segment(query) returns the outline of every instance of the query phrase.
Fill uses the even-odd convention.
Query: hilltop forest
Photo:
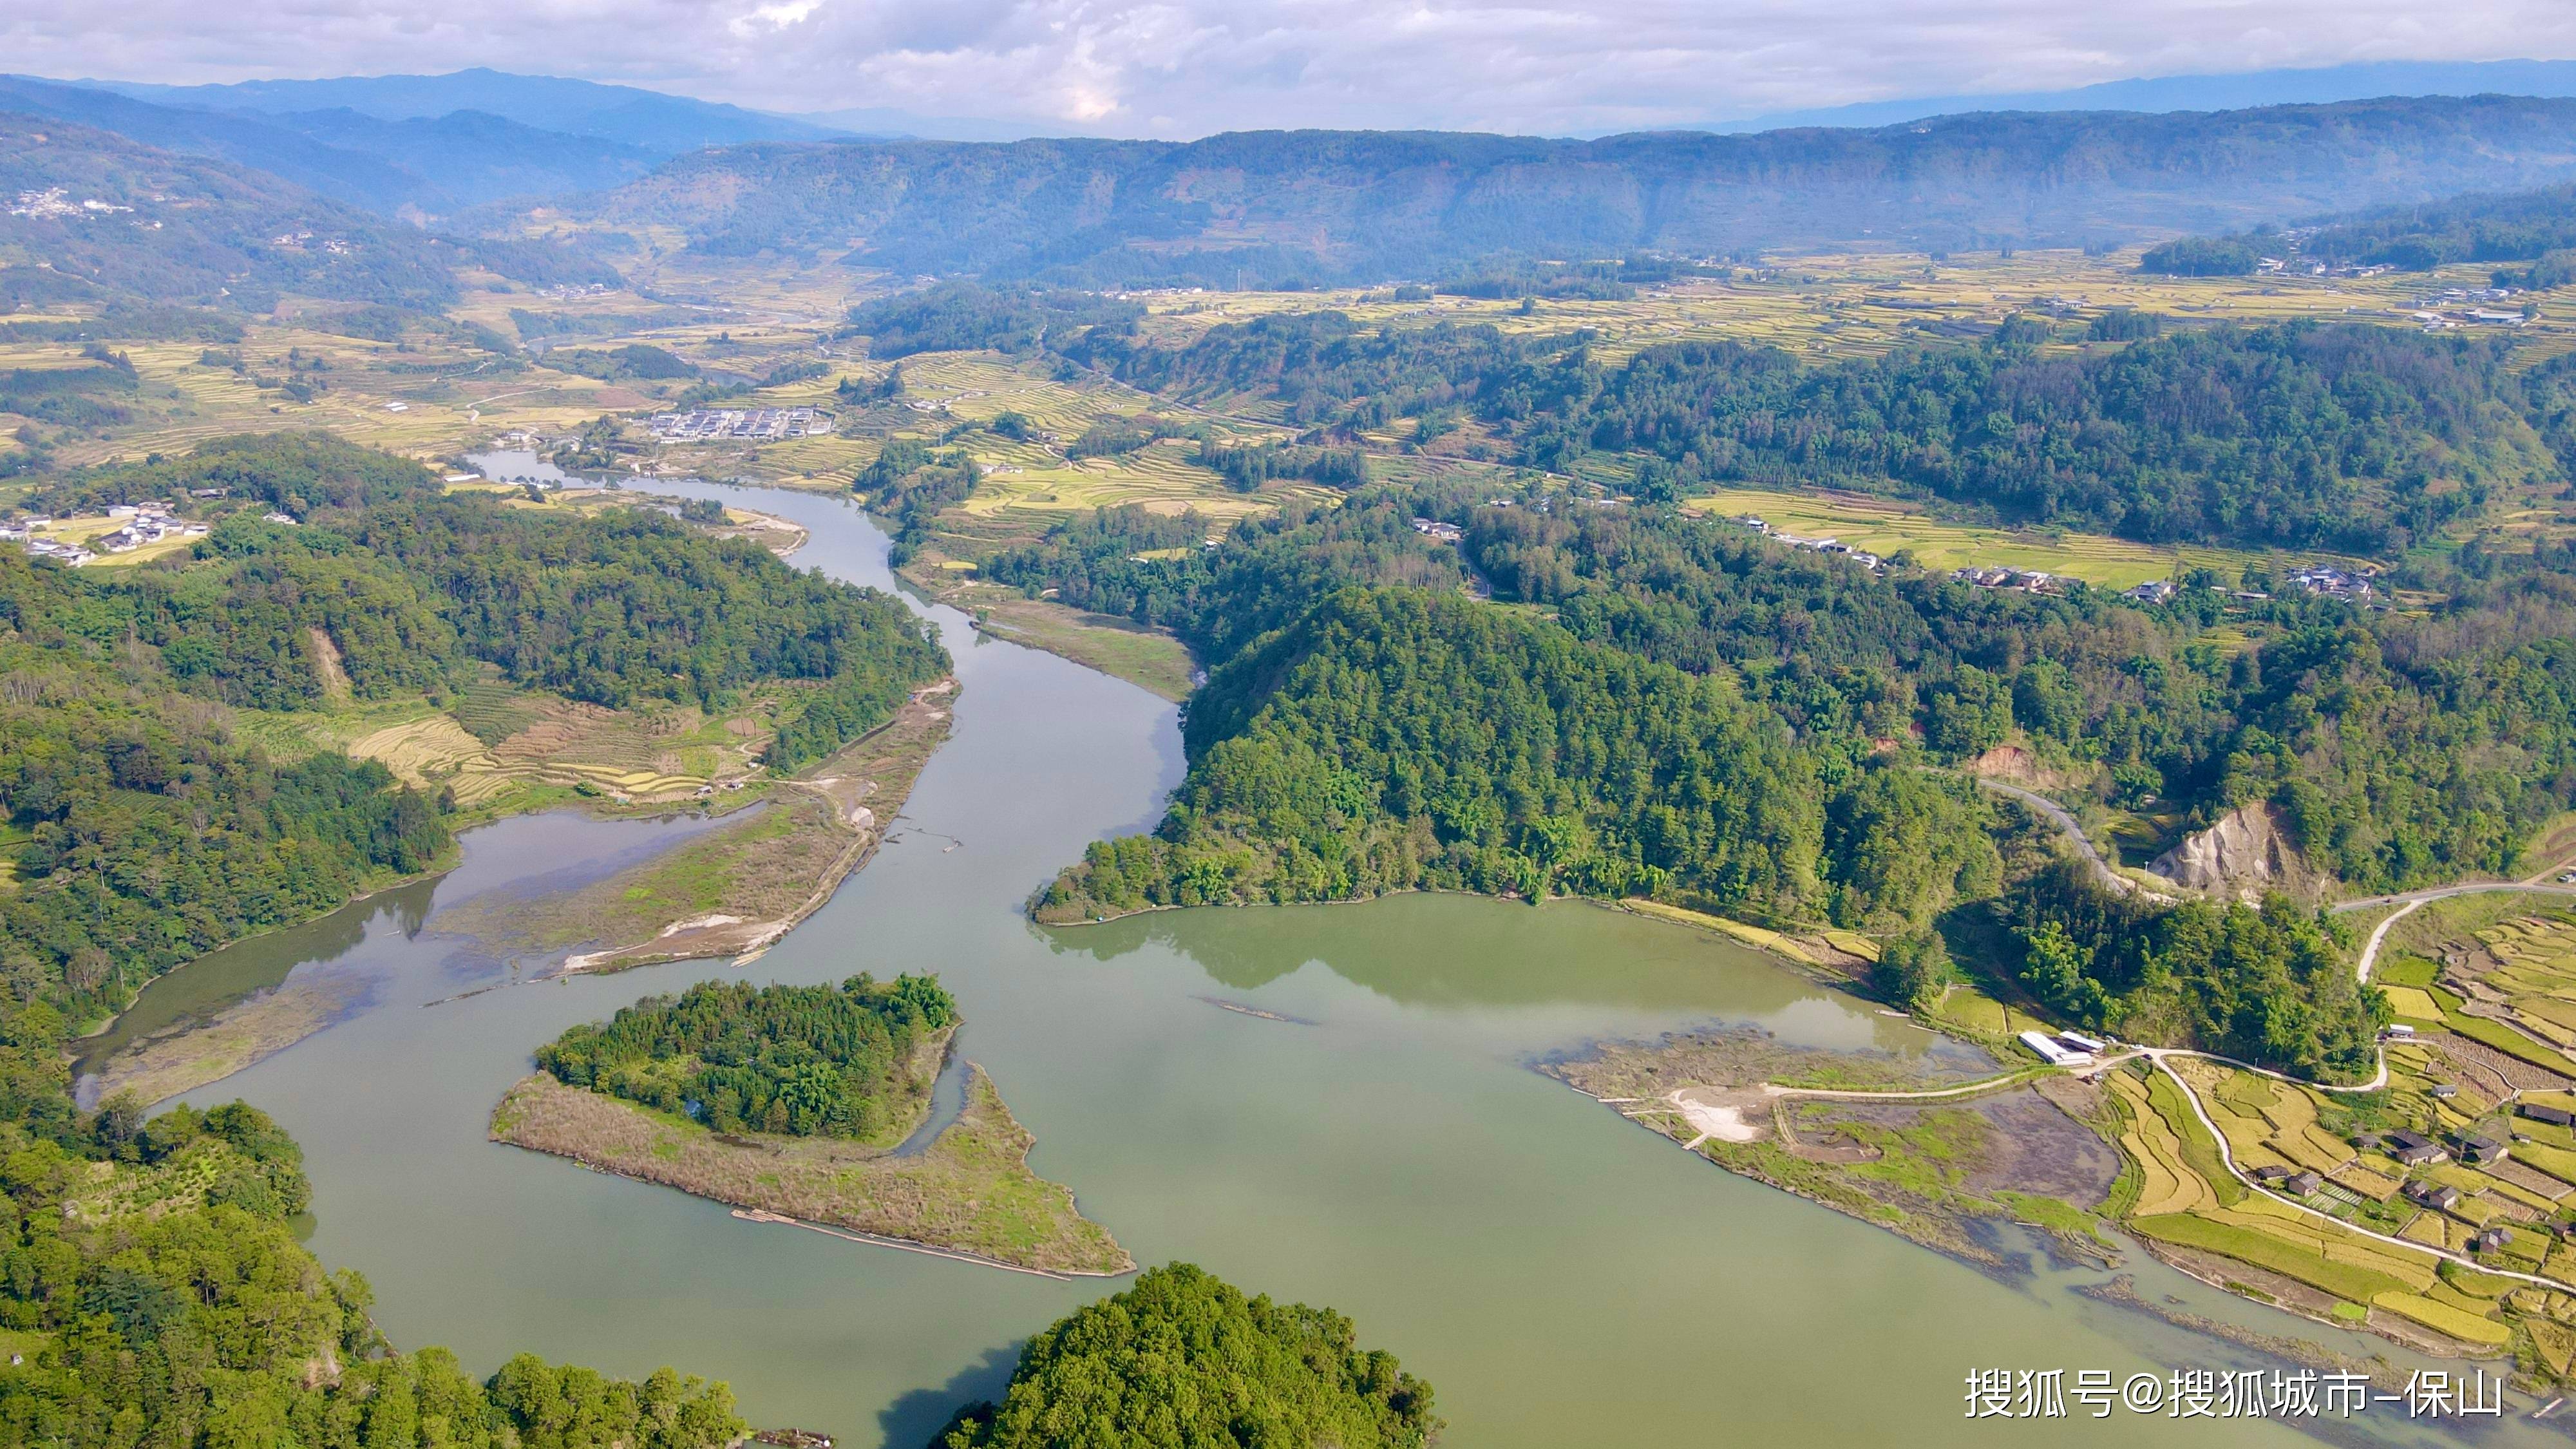
[[[678,996],[649,998],[619,1010],[609,1023],[576,1026],[536,1052],[537,1065],[564,1083],[700,1119],[716,1131],[870,1139],[898,1120],[893,1099],[921,1094],[936,1071],[920,1072],[915,1050],[959,1021],[955,1003],[933,977],[905,975],[885,984],[863,974],[834,987],[701,982]]]
[[[1498,507],[1475,495],[1377,485],[1335,509],[1246,521],[1214,548],[1154,559],[1207,524],[1125,510],[1067,521],[1040,544],[989,559],[991,578],[1173,629],[1215,667],[1186,714],[1187,778],[1155,833],[1100,843],[1045,896],[1041,917],[1072,920],[1159,903],[1340,899],[1440,885],[1513,894],[1653,894],[1767,920],[1829,919],[1899,937],[1924,931],[1957,904],[2002,896],[2030,941],[2048,919],[2091,933],[2022,953],[2030,989],[2080,1021],[2146,1027],[2256,1059],[2346,1072],[2365,1063],[2376,998],[2316,970],[2335,955],[2286,903],[2217,919],[2113,920],[2089,884],[2010,878],[1989,832],[2009,823],[1992,800],[1943,770],[2013,739],[2093,774],[2115,804],[2179,806],[2198,823],[2248,803],[2277,807],[2310,858],[2355,888],[2388,889],[2510,869],[2530,832],[2576,799],[2576,596],[2559,555],[2455,560],[2437,580],[2452,602],[2429,616],[2364,614],[2327,599],[2291,594],[2252,606],[2265,640],[2247,651],[2214,642],[2247,608],[2206,575],[2152,607],[2080,587],[2058,596],[1984,590],[1900,566],[1883,576],[1665,507],[1585,508],[1554,494]],[[2292,1026],[2260,1021],[2221,1003],[2280,998],[2286,981],[2306,1007]],[[1464,596],[1465,563],[1503,599],[1546,611],[1505,611]],[[1427,514],[1462,527],[1456,550],[1426,540],[1408,521]],[[2129,939],[2163,940],[2158,972],[2142,975]]]
[[[1872,360],[1811,367],[1780,348],[1722,341],[1650,345],[1614,367],[1596,362],[1581,332],[1550,337],[1481,327],[1366,328],[1330,311],[1216,326],[1183,348],[1152,348],[1097,327],[1066,343],[1072,355],[1141,387],[1186,398],[1248,394],[1278,399],[1291,422],[1332,432],[1381,427],[1388,418],[1461,409],[1507,439],[1518,462],[1557,472],[1583,471],[1615,459],[1645,498],[1671,501],[1705,485],[1826,486],[1938,499],[2015,522],[2060,525],[2142,539],[2392,553],[2483,507],[2495,487],[2558,473],[2563,465],[2536,431],[2558,425],[2564,361],[2526,379],[2509,374],[2501,345],[2375,325],[2303,323],[2187,331],[2092,354],[2047,353],[2009,326],[1977,346],[1917,347]]]
[[[427,869],[448,847],[445,800],[397,785],[383,767],[328,751],[281,761],[238,737],[227,711],[320,709],[334,688],[366,700],[456,690],[487,665],[520,684],[611,707],[656,700],[714,706],[760,688],[788,690],[771,766],[793,770],[883,721],[913,688],[945,672],[946,658],[899,601],[791,569],[754,543],[713,538],[650,508],[618,508],[595,515],[508,506],[487,494],[450,494],[420,465],[310,434],[213,441],[185,458],[64,476],[39,497],[63,510],[226,490],[193,567],[74,571],[1,549],[0,813],[13,833],[17,889],[0,896],[0,974],[21,997],[43,997],[84,1021],[118,1008],[142,981],[234,938],[334,907],[366,884]]]
[[[10,1364],[0,1375],[0,1445],[304,1445],[319,1449],[549,1449],[620,1443],[634,1449],[720,1449],[746,1433],[728,1387],[662,1369],[635,1383],[521,1354],[477,1380],[444,1348],[397,1351],[371,1322],[372,1290],[355,1270],[330,1274],[300,1242],[310,1194],[297,1144],[260,1111],[238,1102],[201,1112],[184,1104],[150,1118],[129,1099],[83,1114],[71,1102],[63,1017],[41,999],[0,1001],[0,1242],[0,1331],[8,1334]]]

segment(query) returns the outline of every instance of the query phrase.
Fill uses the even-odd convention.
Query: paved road
[[[2307,1216],[2314,1217],[2379,1242],[2433,1256],[2485,1274],[2509,1278],[2561,1291],[2576,1291],[2576,1285],[2556,1279],[2499,1268],[2458,1253],[2367,1229],[2320,1211],[2252,1179],[2236,1164],[2224,1133],[2204,1109],[2194,1089],[2164,1059],[2169,1056],[2207,1054],[2147,1048],[2156,1069],[2164,1072],[2177,1087],[2215,1143],[2224,1166],[2243,1186]]]
[[[2175,898],[2143,889],[2138,883],[2118,873],[2102,855],[2072,814],[2056,802],[2033,791],[1980,776],[1970,776],[1978,786],[2010,797],[2050,819],[2077,848],[2103,884],[2117,894],[2141,892],[2153,900],[2171,901]]]
[[[2375,959],[2390,929],[2398,922],[2424,904],[2421,900],[2408,902],[2377,925],[2367,940],[2357,967],[2357,980],[2364,985],[2368,983],[2375,963]]]
[[[2459,884],[2356,899],[2336,903],[2328,908],[2337,913],[2394,905],[2418,905],[2426,901],[2482,893],[2531,893],[2576,896],[2576,885],[2556,883],[2552,881],[2526,881],[2522,882],[2488,882]]]

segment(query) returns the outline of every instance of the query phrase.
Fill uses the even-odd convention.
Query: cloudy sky
[[[243,0],[209,9],[193,0],[12,0],[0,9],[0,69],[57,76],[182,82],[491,68],[619,81],[780,111],[884,107],[931,115],[1013,118],[1096,134],[1178,136],[1266,126],[1410,126],[1585,134],[1879,99],[2053,89],[2126,78],[2372,61],[2576,57],[2576,4],[2566,0],[1918,0],[1565,0],[1547,4],[1486,0],[567,0]]]

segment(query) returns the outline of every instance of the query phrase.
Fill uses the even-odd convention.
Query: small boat
[[[752,1437],[752,1443],[768,1446],[776,1446],[780,1449],[834,1449],[834,1439],[827,1434],[793,1428],[758,1430]]]

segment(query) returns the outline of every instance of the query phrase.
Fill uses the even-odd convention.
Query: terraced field
[[[593,790],[615,799],[645,804],[688,798],[716,788],[737,788],[756,771],[758,751],[770,734],[758,710],[713,722],[693,707],[644,712],[614,710],[524,694],[501,706],[487,692],[480,701],[471,696],[454,713],[437,711],[375,729],[348,741],[344,747],[354,757],[380,760],[402,780],[417,787],[451,789],[460,807],[478,808],[541,785]],[[497,718],[526,722],[497,740],[486,740]]]
[[[1541,300],[1524,313],[1517,299],[1490,301],[1452,297],[1397,304],[1384,292],[1173,294],[1149,297],[1148,334],[1158,340],[1187,340],[1212,326],[1275,313],[1337,308],[1364,322],[1416,325],[1442,320],[1493,325],[1511,331],[1596,330],[1595,356],[1616,363],[1642,347],[1670,341],[1723,338],[1776,345],[1819,360],[1871,356],[1964,327],[1988,327],[2016,310],[2052,308],[2077,319],[2119,306],[2203,320],[2262,321],[2304,316],[2384,315],[2429,289],[2454,285],[2485,286],[2489,269],[2465,266],[2430,275],[2394,273],[2367,279],[2150,277],[2135,271],[2139,251],[2133,247],[2095,258],[2067,249],[1929,259],[1916,253],[1784,257],[1726,280],[1696,279],[1647,288],[1623,301]],[[2576,327],[2545,317],[2532,334],[2540,348],[2576,349]]]
[[[1716,517],[1757,516],[1779,530],[1805,537],[1833,537],[1850,546],[1887,556],[1909,549],[1923,567],[1938,570],[1984,565],[2043,571],[2118,590],[2152,580],[2178,579],[2188,569],[2206,566],[2232,583],[2247,564],[2262,562],[2264,555],[2198,547],[2166,549],[2105,536],[1986,528],[1948,522],[1898,502],[1839,492],[1788,493],[1754,489],[1727,489],[1689,500],[1685,507]]]
[[[2271,1299],[2319,1316],[2369,1323],[2400,1338],[2493,1353],[2515,1347],[2564,1375],[2576,1361],[2576,1294],[2519,1282],[2503,1273],[2535,1274],[2576,1284],[2576,1259],[2555,1228],[2576,1214],[2576,1131],[2513,1114],[2514,1103],[2576,1107],[2576,1094],[2511,1089],[2484,1073],[2443,1035],[2389,1045],[2390,1086],[2382,1093],[2342,1098],[2203,1059],[2169,1060],[2221,1133],[2237,1168],[2270,1181],[2268,1193],[2248,1191],[2220,1162],[2217,1146],[2172,1081],[2132,1066],[2112,1072],[2110,1085],[2128,1112],[2120,1143],[2138,1183],[2128,1225],[2199,1272],[2247,1272],[2246,1284]],[[2510,1156],[2474,1166],[2451,1158],[2409,1166],[2380,1145],[2379,1133],[2408,1127],[2448,1147],[2472,1133],[2510,1144]],[[2353,1228],[2476,1259],[2494,1274],[2373,1239]],[[2438,1205],[2416,1202],[2402,1188],[2454,1189],[2456,1197]],[[2298,1195],[2283,1177],[2306,1170],[2323,1179],[2315,1190]]]

